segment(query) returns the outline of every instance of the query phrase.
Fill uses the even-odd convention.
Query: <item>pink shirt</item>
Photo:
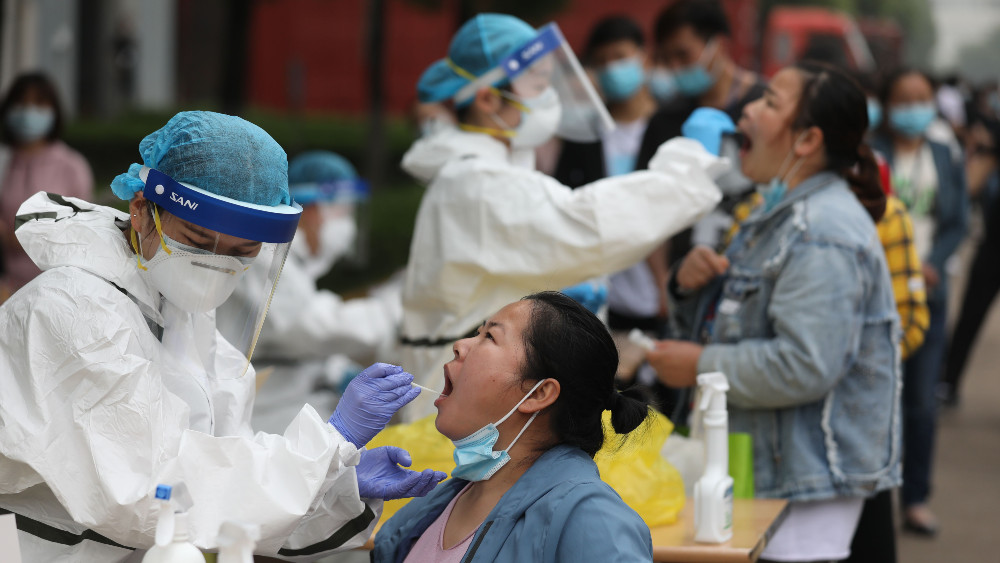
[[[12,292],[38,275],[40,271],[22,249],[14,236],[14,222],[17,211],[21,204],[32,195],[41,191],[88,200],[92,199],[94,183],[89,163],[77,152],[58,140],[35,152],[26,155],[10,149],[7,167],[0,171],[0,241],[2,245],[3,265],[0,285],[6,284]]]
[[[472,531],[469,535],[456,545],[448,549],[443,549],[443,533],[453,509],[458,499],[469,489],[470,483],[463,488],[451,501],[442,513],[427,529],[416,542],[403,563],[460,563],[465,555],[478,528]]]

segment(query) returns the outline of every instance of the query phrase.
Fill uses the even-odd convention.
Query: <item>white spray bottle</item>
[[[695,485],[694,493],[695,507],[695,541],[709,543],[722,543],[732,538],[733,480],[728,473],[728,416],[726,402],[726,393],[729,389],[727,378],[721,371],[697,375],[697,379],[701,396],[698,406],[703,418],[706,463],[704,473]]]
[[[260,529],[259,525],[243,522],[228,521],[223,523],[220,528],[218,540],[219,550],[218,563],[253,563],[253,552],[260,537]]]
[[[176,485],[158,485],[155,492],[155,498],[159,501],[160,511],[157,523],[155,539],[156,545],[146,553],[142,560],[143,563],[205,563],[204,555],[189,540],[188,516],[187,511],[193,505],[185,485],[181,483]]]

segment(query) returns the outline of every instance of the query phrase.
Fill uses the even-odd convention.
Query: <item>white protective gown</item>
[[[443,365],[452,359],[452,342],[474,331],[487,317],[504,306],[534,292],[559,289],[626,268],[643,259],[668,237],[687,227],[715,207],[721,196],[712,179],[729,168],[727,162],[707,153],[697,141],[680,138],[664,143],[650,162],[649,170],[607,178],[573,190],[537,170],[513,165],[508,147],[487,135],[449,128],[417,141],[403,158],[403,168],[421,182],[430,182],[418,213],[403,290],[402,365],[423,385],[437,390],[443,387]],[[433,395],[425,392],[401,411],[408,422],[433,413]]]
[[[45,271],[0,307],[0,510],[12,512],[34,529],[18,532],[24,561],[137,561],[141,554],[130,549],[152,546],[158,507],[150,497],[157,483],[186,483],[194,503],[188,515],[194,543],[204,549],[214,548],[220,525],[228,519],[260,524],[259,554],[280,554],[292,560],[312,560],[333,550],[355,547],[367,540],[381,510],[381,502],[359,500],[355,469],[360,453],[310,407],[304,407],[282,435],[252,433],[249,423],[255,377],[253,370],[238,378],[245,359],[215,331],[212,315],[192,316],[172,308],[143,280],[122,231],[129,218],[123,213],[76,199],[38,193],[20,207],[16,234],[25,251]]]
[[[263,373],[266,369],[270,374],[258,391],[252,419],[252,428],[267,432],[280,432],[305,403],[311,404],[320,414],[331,415],[339,397],[333,389],[343,378],[343,372],[353,365],[366,366],[378,361],[394,361],[402,308],[399,284],[387,284],[367,297],[345,300],[335,293],[317,287],[317,280],[348,250],[353,234],[353,222],[350,229],[338,228],[344,236],[335,239],[344,244],[336,248],[324,248],[319,257],[310,256],[301,232],[296,234],[276,287],[258,342],[254,357],[255,366]],[[226,303],[218,312],[220,327],[228,320],[240,318]],[[262,286],[267,273],[252,267],[248,275],[257,276]]]

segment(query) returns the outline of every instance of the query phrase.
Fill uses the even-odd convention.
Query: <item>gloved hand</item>
[[[682,125],[682,135],[700,142],[708,152],[718,156],[720,151],[723,133],[731,133],[736,131],[736,127],[729,115],[718,109],[706,107],[702,107],[695,110]]]
[[[591,312],[596,314],[607,301],[607,286],[588,281],[562,289],[562,293],[581,304]]]
[[[388,500],[423,496],[430,492],[438,483],[448,477],[445,473],[428,469],[419,472],[406,469],[400,466],[408,467],[412,463],[410,455],[403,449],[392,446],[385,446],[361,452],[361,459],[356,469],[360,497]]]
[[[381,363],[377,363],[364,370],[349,383],[329,421],[346,439],[359,448],[366,444],[385,427],[394,413],[419,395],[420,389],[409,385],[414,377],[397,366]]]

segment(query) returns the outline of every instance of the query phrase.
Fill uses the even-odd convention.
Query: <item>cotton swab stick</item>
[[[440,392],[415,383],[411,383],[412,386],[416,387],[428,392],[445,397],[447,397],[447,395],[445,395]]]
[[[655,341],[649,337],[638,328],[635,328],[629,333],[628,337],[629,341],[647,351],[653,351],[655,348]]]

